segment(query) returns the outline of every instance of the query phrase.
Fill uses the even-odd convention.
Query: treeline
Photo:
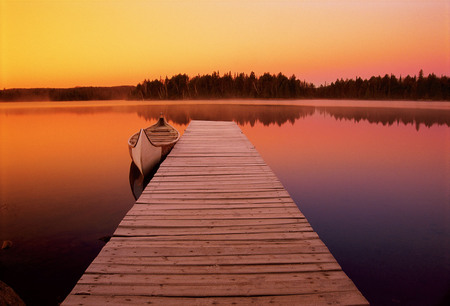
[[[307,98],[313,96],[315,91],[313,84],[298,80],[294,75],[289,78],[280,73],[277,75],[273,75],[266,73],[258,78],[253,72],[249,75],[241,73],[233,75],[228,73],[221,76],[216,71],[211,75],[196,76],[191,78],[185,74],[179,74],[172,77],[153,81],[145,80],[136,87],[132,94],[132,98],[137,99],[165,100],[192,99],[226,99],[230,98],[271,99],[294,99]]]
[[[295,75],[288,77],[280,73],[276,75],[267,73],[257,77],[253,72],[249,75],[242,73],[233,75],[229,73],[220,76],[218,72],[201,76],[199,75],[192,78],[185,74],[179,74],[166,79],[145,80],[136,86],[96,87],[80,87],[60,89],[55,88],[11,89],[0,90],[0,101],[64,101],[87,100],[108,100],[129,99],[146,100],[217,99],[346,99],[373,100],[450,100],[450,79],[446,76],[437,77],[434,73],[424,77],[422,69],[418,77],[414,76],[398,77],[391,75],[380,76],[367,79],[339,79],[334,82],[316,87],[311,83],[297,79]]]
[[[438,77],[434,74],[429,74],[426,78],[423,74],[423,71],[421,70],[418,77],[407,76],[402,79],[401,75],[398,79],[395,75],[386,75],[383,77],[372,77],[368,80],[359,78],[347,80],[339,80],[327,86],[321,86],[317,88],[316,95],[317,98],[348,99],[357,99],[394,100],[450,100],[450,79],[446,76]]]
[[[358,78],[354,79],[338,80],[328,85],[323,85],[316,87],[311,83],[297,79],[295,74],[288,78],[282,74],[274,75],[266,73],[257,78],[253,72],[249,75],[243,73],[232,75],[228,73],[221,76],[215,72],[211,75],[198,76],[191,78],[185,74],[179,74],[172,77],[153,81],[145,80],[136,86],[131,95],[131,99],[168,100],[191,99],[226,99],[230,98],[273,99],[345,99],[380,100],[450,100],[450,80],[447,76],[438,77],[432,73],[425,78],[421,69],[418,77],[407,76],[398,78],[394,75],[389,75],[374,77],[367,79]]]
[[[0,90],[0,101],[76,101],[99,100],[110,100],[129,99],[131,92],[136,88],[133,86],[116,86],[114,87],[86,87],[64,88],[45,88],[23,89],[8,89]]]

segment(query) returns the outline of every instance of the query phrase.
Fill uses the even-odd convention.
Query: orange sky
[[[29,87],[55,87],[133,85],[144,80],[186,73],[192,76],[218,71],[222,74],[228,72],[282,73],[319,84],[342,78],[367,77],[389,73],[397,75],[417,74],[421,68],[427,74],[450,75],[450,2],[443,0],[401,0],[383,1],[367,0],[265,1],[249,0],[187,1],[101,0],[97,1],[41,0],[28,1],[12,0],[0,0],[0,88]]]

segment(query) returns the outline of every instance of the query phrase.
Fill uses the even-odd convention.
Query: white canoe
[[[154,167],[168,154],[180,137],[180,133],[173,127],[167,123],[162,116],[157,123],[132,135],[128,140],[129,152],[134,163],[142,174],[145,175],[149,174]]]

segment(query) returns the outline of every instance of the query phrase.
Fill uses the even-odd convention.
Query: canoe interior
[[[178,139],[180,135],[178,131],[167,123],[162,117],[156,124],[144,129],[145,133],[150,141],[154,146],[163,146],[175,143]],[[136,144],[139,136],[139,132],[131,136],[129,140],[129,145],[134,147]]]

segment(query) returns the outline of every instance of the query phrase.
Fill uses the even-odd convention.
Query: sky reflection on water
[[[55,304],[65,296],[104,244],[99,238],[110,235],[134,202],[129,183],[130,160],[126,145],[127,138],[140,128],[152,124],[162,112],[182,133],[191,119],[236,121],[287,189],[299,207],[346,272],[372,304],[434,304],[439,302],[450,287],[449,234],[449,182],[450,108],[448,103],[443,103],[441,108],[418,108],[405,102],[401,106],[339,107],[336,103],[280,106],[232,103],[228,104],[176,104],[133,105],[123,102],[100,102],[94,107],[87,103],[54,105],[47,103],[0,105],[0,133],[2,145],[0,151],[0,240],[13,240],[13,248],[0,252],[0,279],[8,283],[30,304]]]

